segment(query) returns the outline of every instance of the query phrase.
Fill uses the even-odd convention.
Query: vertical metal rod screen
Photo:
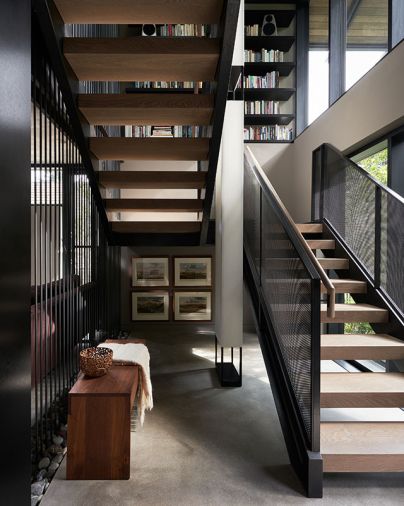
[[[61,421],[60,405],[66,407],[66,394],[75,380],[78,369],[80,350],[116,333],[119,328],[120,266],[120,250],[116,247],[109,246],[99,219],[98,213],[80,153],[75,141],[75,135],[58,81],[44,47],[39,30],[34,30],[33,34],[32,59],[32,116],[31,183],[31,356],[32,374],[31,378],[32,398],[31,422],[34,442],[34,458],[42,453],[51,440]]]

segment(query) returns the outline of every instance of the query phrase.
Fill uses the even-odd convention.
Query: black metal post
[[[345,63],[347,20],[346,0],[333,0],[329,2],[329,105],[331,106],[344,93],[345,89],[346,63]]]
[[[382,197],[381,193],[381,189],[379,186],[375,186],[375,240],[374,263],[374,282],[375,288],[380,288],[381,264],[381,209],[382,205],[381,201]]]

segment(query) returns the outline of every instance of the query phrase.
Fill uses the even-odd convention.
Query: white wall
[[[332,106],[316,120],[291,144],[284,145],[270,144],[250,144],[251,149],[261,164],[284,203],[296,221],[306,221],[310,220],[312,151],[324,142],[330,143],[342,151],[350,151],[368,143],[404,123],[404,42],[401,42]]]

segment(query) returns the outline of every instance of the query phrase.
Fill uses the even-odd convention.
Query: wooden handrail
[[[304,249],[311,261],[327,291],[327,315],[330,319],[335,317],[335,288],[333,284],[304,238],[302,234],[274,188],[249,147],[248,145],[245,148],[249,156],[252,160],[261,177],[264,181],[269,191],[289,223],[291,228],[293,229],[300,241]]]

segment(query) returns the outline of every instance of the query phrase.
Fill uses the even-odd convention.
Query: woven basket
[[[105,375],[112,364],[113,357],[113,353],[111,349],[106,348],[102,347],[99,348],[93,347],[82,350],[80,353],[80,367],[82,371],[86,376],[91,377],[99,377]]]

